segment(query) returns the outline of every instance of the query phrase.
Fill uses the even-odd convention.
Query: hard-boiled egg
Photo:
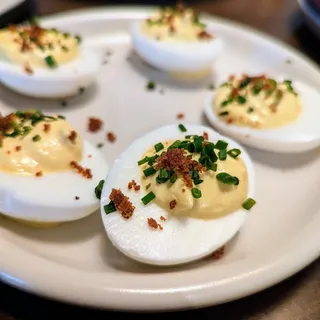
[[[144,263],[156,265],[176,265],[199,259],[212,253],[226,243],[237,233],[247,217],[247,212],[242,206],[248,209],[254,202],[252,198],[254,190],[254,169],[249,156],[236,142],[219,134],[207,127],[196,125],[186,125],[187,132],[183,132],[175,125],[169,125],[150,132],[132,143],[119,157],[113,165],[104,183],[101,200],[101,214],[106,233],[115,247],[128,257]],[[195,157],[202,150],[202,160],[196,161],[189,167],[190,155],[184,148],[188,147]],[[158,169],[160,164],[175,165],[177,169]],[[202,173],[200,162],[208,169]],[[192,186],[185,184],[192,176]],[[222,182],[221,177],[228,177],[227,181]],[[208,140],[202,140],[203,133]],[[151,167],[157,169],[156,173],[152,171]],[[213,159],[216,155],[222,160]],[[193,137],[185,138],[186,134]],[[166,156],[170,160],[164,160]]]
[[[313,88],[301,82],[282,79],[276,80],[263,76],[249,76],[243,75],[224,83],[206,99],[204,111],[209,121],[216,130],[242,143],[255,148],[272,152],[283,153],[296,153],[310,150],[320,145],[320,127],[318,123],[320,116],[320,94]]]
[[[0,121],[4,136],[1,138],[0,181],[0,212],[4,215],[30,225],[47,226],[80,219],[91,214],[99,208],[99,201],[95,194],[95,187],[108,170],[107,164],[99,150],[87,141],[83,141],[78,133],[65,120],[58,118],[38,118],[31,116],[30,121],[20,115],[26,112],[22,112],[17,114],[21,120],[13,128],[3,131],[6,118],[2,117]],[[11,116],[9,120],[16,120]]]
[[[154,67],[167,72],[174,77],[181,79],[195,79],[202,78],[210,73],[210,65],[215,61],[222,49],[222,40],[214,35],[204,24],[199,21],[199,17],[193,10],[180,7],[176,9],[171,8],[161,9],[148,19],[140,21],[135,21],[130,28],[130,32],[134,49],[142,59]]]
[[[82,44],[80,37],[76,37],[69,34],[61,32],[55,29],[44,29],[37,25],[16,25],[0,30],[0,82],[9,88],[21,94],[38,98],[59,98],[68,97],[77,94],[80,88],[86,88],[92,84],[96,77],[100,63],[99,57],[93,49]]]

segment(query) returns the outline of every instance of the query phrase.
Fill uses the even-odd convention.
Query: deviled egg
[[[320,114],[320,96],[318,92],[305,84],[284,79],[276,80],[264,75],[253,76],[244,75],[240,76],[230,76],[228,81],[222,84],[205,102],[205,112],[208,119],[213,126],[222,133],[243,143],[256,148],[273,152],[288,153],[303,152],[318,147],[320,143],[320,128],[318,121]]]
[[[248,211],[256,203],[253,198],[254,184],[254,175],[253,166],[247,153],[236,143],[203,126],[190,125],[186,128],[183,126],[169,125],[148,133],[131,144],[114,163],[104,183],[101,201],[101,214],[107,235],[115,247],[128,257],[144,263],[156,265],[176,265],[199,259],[212,253],[232,238],[244,223]]]
[[[189,8],[179,5],[175,8],[168,7],[160,9],[145,20],[134,22],[131,27],[130,31],[134,49],[142,59],[154,67],[167,72],[173,77],[181,79],[200,79],[206,77],[210,72],[210,66],[215,61],[222,49],[222,41],[209,31],[205,24],[200,21],[199,15]]]
[[[100,152],[87,141],[83,141],[76,129],[61,116],[47,116],[36,110],[29,111],[19,111],[0,118],[0,212],[9,217],[30,225],[37,225],[42,226],[59,224],[65,222],[80,219],[92,213],[99,208],[99,201],[95,195],[94,189],[99,180],[106,175],[108,167]]]
[[[82,38],[54,29],[45,29],[38,25],[30,24],[22,24],[20,25],[12,25],[6,28],[0,30],[0,80],[4,85],[17,92],[26,95],[38,98],[58,98],[72,96],[79,92],[79,88],[85,88],[91,85],[94,80],[99,69],[99,58],[95,52],[90,47],[85,47],[80,43]]]

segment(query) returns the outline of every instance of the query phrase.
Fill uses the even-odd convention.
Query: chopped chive
[[[149,158],[149,157],[146,156],[146,157],[138,161],[138,164],[139,166],[148,162]]]
[[[105,145],[102,143],[98,143],[97,146],[97,148],[101,148]]]
[[[225,149],[221,149],[223,150],[220,150],[218,154],[219,160],[223,161],[227,159],[227,150]]]
[[[197,188],[192,188],[191,190],[192,196],[196,199],[200,198],[202,195],[201,190],[200,190]]]
[[[183,124],[179,124],[179,126],[178,126],[181,132],[186,132],[187,130]]]
[[[104,184],[104,180],[100,180],[100,181],[97,186],[96,185],[94,192],[95,190],[95,194],[97,198],[97,199],[101,199],[101,195]]]
[[[216,175],[216,179],[221,182],[228,185],[238,185],[239,183],[239,179],[236,177],[229,174],[225,172],[222,172]]]
[[[217,163],[209,163],[211,164],[207,165],[207,170],[210,170],[216,172],[217,170]]]
[[[169,180],[170,176],[169,171],[167,169],[163,168],[161,169],[160,170],[159,174],[156,179],[157,183],[161,184],[167,182]]]
[[[243,104],[247,102],[245,101],[247,101],[245,97],[240,95],[240,96],[237,97],[237,100],[239,104]]]
[[[36,135],[31,139],[35,142],[40,141],[41,140],[41,136],[40,135]]]
[[[78,35],[76,35],[75,38],[77,40],[78,44],[81,43],[82,40],[80,36]]]
[[[195,149],[194,153],[195,152],[201,152],[202,148],[202,144],[204,140],[204,137],[200,136],[196,136],[194,139],[194,144],[193,142]]]
[[[39,18],[35,16],[31,17],[29,20],[29,24],[32,25],[39,25]]]
[[[170,178],[170,181],[172,184],[176,182],[177,178],[177,176],[176,172],[173,172],[173,173]]]
[[[56,68],[58,66],[54,58],[52,58],[54,57],[50,55],[50,56],[45,57],[45,60],[48,66],[48,67],[52,68]]]
[[[251,198],[247,198],[249,199],[246,199],[242,205],[242,208],[246,210],[250,210],[256,203],[257,202],[253,199]]]
[[[245,79],[240,82],[239,87],[241,89],[245,88],[251,81],[250,77],[246,77]]]
[[[23,135],[25,136],[26,135],[32,130],[32,127],[28,126],[24,126],[22,129],[23,129],[22,134]]]
[[[214,90],[215,88],[216,87],[212,84],[209,84],[208,89],[210,90]]]
[[[61,46],[61,48],[64,52],[68,52],[69,50],[69,48],[65,46]]]
[[[141,199],[141,201],[142,201],[144,205],[146,205],[152,201],[152,200],[156,198],[155,194],[152,191],[150,192]]]
[[[229,115],[229,112],[227,111],[223,111],[225,112],[221,112],[220,111],[219,116],[225,116]]]
[[[188,150],[190,142],[186,141],[182,141],[179,147],[181,149],[183,149]]]
[[[214,144],[210,142],[210,143],[207,144],[204,149],[205,153],[209,156],[211,162],[216,162],[218,158],[216,154],[215,153],[214,148]]]
[[[252,113],[254,110],[254,108],[253,107],[249,107],[247,111],[248,113]]]
[[[104,206],[104,208],[105,214],[109,214],[116,211],[116,209],[114,204],[111,200],[110,203]]]
[[[146,86],[146,87],[148,91],[152,91],[155,90],[156,86],[154,82],[152,81],[148,81],[147,85]]]
[[[61,119],[65,120],[66,118],[66,117],[62,115],[61,115],[56,116],[60,119]]]
[[[143,171],[143,172],[145,176],[146,177],[150,176],[156,173],[156,170],[152,167],[148,167],[148,168]]]
[[[180,140],[176,140],[173,144],[168,147],[168,149],[176,149],[180,147],[181,143],[181,141]]]
[[[216,144],[215,143],[214,148],[219,150],[226,149],[228,145],[228,143],[227,142],[222,140],[218,140]]]
[[[254,95],[257,95],[261,92],[262,88],[261,86],[257,85],[253,87],[252,91]]]
[[[155,156],[149,157],[148,158],[148,165],[151,166],[155,163],[156,159],[160,156],[156,155]]]
[[[146,190],[147,190],[151,187],[151,183],[150,183],[146,186]]]
[[[156,152],[158,152],[163,149],[164,149],[164,147],[162,143],[160,143],[162,142],[158,143],[155,145],[154,146]]]
[[[68,33],[63,33],[64,38],[69,38],[70,36],[70,34]]]
[[[232,149],[227,152],[229,156],[231,156],[233,158],[237,158],[241,153],[240,149]]]

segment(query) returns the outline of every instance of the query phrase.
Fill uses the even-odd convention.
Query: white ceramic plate
[[[320,202],[319,198],[320,182],[320,150],[300,155],[276,155],[248,149],[254,161],[257,181],[256,199],[258,203],[251,212],[241,232],[227,245],[225,256],[220,260],[207,259],[193,264],[172,268],[157,268],[136,263],[123,256],[112,247],[104,232],[99,213],[78,222],[64,225],[55,229],[29,229],[0,217],[0,275],[2,280],[16,287],[48,297],[68,302],[111,309],[134,310],[167,310],[191,308],[217,304],[246,296],[268,287],[292,275],[316,259],[320,252]],[[167,80],[161,73],[146,66],[132,53],[127,28],[132,19],[144,17],[148,10],[121,7],[80,11],[44,19],[46,24],[82,34],[87,45],[92,45],[106,54],[96,85],[82,95],[71,100],[67,108],[63,108],[58,101],[39,101],[20,96],[0,87],[1,109],[6,112],[20,108],[36,107],[46,111],[63,113],[93,144],[105,140],[105,133],[89,134],[86,130],[88,116],[99,116],[105,121],[105,131],[114,131],[118,137],[114,144],[106,143],[102,150],[110,165],[128,144],[146,132],[166,124],[177,123],[176,116],[181,111],[186,117],[183,123],[206,123],[203,114],[204,100],[208,93],[208,81],[196,87],[177,85]],[[245,71],[257,73],[267,71],[316,85],[320,83],[320,70],[300,54],[271,38],[247,27],[222,19],[206,16],[207,20],[226,41],[225,51],[214,67],[215,75],[211,82],[218,83],[230,73]],[[148,93],[145,88],[148,79],[157,82],[157,90]],[[287,59],[291,59],[291,64],[286,63]]]
[[[320,14],[317,13],[309,3],[307,0],[297,0],[298,4],[303,15],[307,23],[311,29],[319,38],[320,40]]]

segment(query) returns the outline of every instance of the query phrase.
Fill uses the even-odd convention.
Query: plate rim
[[[320,255],[320,247],[316,245],[320,240],[320,234],[307,232],[315,222],[320,225],[320,215],[317,215],[294,239],[297,248],[305,252],[304,259],[299,259],[297,255],[285,252],[283,256],[249,274],[241,274],[230,281],[208,281],[204,282],[200,280],[192,285],[184,285],[178,288],[172,288],[160,289],[132,289],[107,287],[100,289],[100,296],[97,296],[97,291],[93,290],[92,294],[83,296],[83,292],[92,277],[96,276],[97,272],[90,273],[88,278],[82,284],[78,283],[71,289],[66,286],[69,290],[69,294],[65,295],[63,290],[58,286],[62,284],[45,274],[34,273],[28,275],[24,274],[24,268],[16,271],[15,264],[19,265],[19,257],[12,257],[11,261],[0,268],[0,279],[4,282],[21,290],[54,300],[71,303],[83,306],[94,307],[112,310],[136,311],[141,310],[146,311],[183,310],[214,305],[238,299],[260,291],[284,280],[298,272],[317,259]],[[98,13],[105,16],[115,14],[127,14],[129,18],[134,14],[144,14],[156,6],[101,6],[91,9],[79,9],[46,16],[42,21],[48,21],[61,18],[67,19],[71,16],[92,16]],[[257,35],[278,46],[285,49],[311,66],[320,77],[320,67],[311,59],[296,49],[280,40],[268,34],[242,23],[208,14],[202,14],[206,17],[233,28],[239,28],[252,35]],[[66,272],[70,275],[74,272],[71,278],[75,281],[77,277],[88,273],[65,266],[39,256],[36,258],[45,261],[47,265],[57,269],[57,275]],[[18,251],[24,251],[16,245],[9,242],[3,241]],[[234,288],[234,284],[239,285],[239,283],[245,284],[242,289]],[[221,285],[229,294],[217,291]],[[4,247],[0,246],[0,255],[6,252]],[[308,234],[307,241],[298,241]],[[278,272],[275,276],[272,271],[278,268]],[[246,283],[246,279],[250,276],[250,283]],[[154,277],[153,273],[145,276]],[[161,280],[163,276],[156,274]],[[178,272],[185,275],[187,272]],[[130,277],[130,274],[121,277]],[[28,269],[32,270],[30,264]],[[262,273],[264,278],[260,279]],[[231,288],[233,293],[229,293]]]

